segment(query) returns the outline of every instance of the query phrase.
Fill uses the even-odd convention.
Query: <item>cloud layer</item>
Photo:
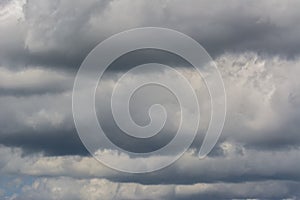
[[[300,72],[300,30],[298,24],[300,18],[298,1],[289,0],[284,2],[264,1],[253,1],[245,2],[231,0],[225,3],[202,0],[175,1],[161,0],[148,1],[134,0],[72,1],[48,0],[13,0],[0,2],[0,178],[0,198],[13,200],[38,199],[166,199],[299,199],[300,195],[298,191],[300,178],[299,164],[300,152],[300,124],[300,82],[298,76]],[[90,156],[77,135],[72,116],[72,87],[76,72],[87,53],[98,43],[115,33],[132,28],[144,26],[159,26],[175,29],[191,36],[204,46],[214,59],[223,77],[228,98],[227,111],[227,120],[219,142],[206,159],[200,161],[196,155],[208,125],[210,114],[209,96],[204,83],[200,76],[185,62],[168,53],[149,50],[131,53],[119,59],[102,80],[97,91],[97,102],[108,102],[113,87],[120,76],[132,66],[152,59],[173,66],[186,77],[197,92],[201,103],[201,128],[194,142],[187,153],[175,163],[160,171],[147,174],[134,175],[115,171],[104,166]],[[140,140],[129,141],[116,126],[108,106],[97,105],[99,118],[113,142],[128,150],[139,152],[146,152],[165,145],[173,137],[178,124],[178,104],[171,95],[157,95],[158,88],[148,88],[136,95],[136,101],[132,102],[131,113],[135,121],[145,125],[149,120],[146,108],[155,102],[159,102],[166,106],[169,116],[167,123],[160,135],[147,142]],[[130,77],[129,85],[144,77],[168,80],[175,84],[174,78],[170,74],[159,71],[151,71],[141,74],[135,74]],[[104,146],[98,151],[109,158],[116,151]],[[128,165],[129,155],[119,154],[118,165]],[[163,162],[160,157],[153,157],[148,162]],[[171,156],[177,151],[175,149],[161,156]],[[135,166],[146,167],[152,163],[139,163]]]
[[[259,1],[243,2],[231,0],[226,7],[222,2],[200,0],[202,1],[189,0],[189,2],[156,0],[151,2],[145,1],[121,1],[117,0],[111,1],[70,1],[50,1],[46,0],[40,1],[33,1],[13,0],[2,5],[0,31],[1,29],[1,62],[16,65],[32,64],[37,65],[78,68],[82,60],[95,45],[112,34],[131,28],[147,26],[160,26],[174,29],[190,35],[203,45],[211,55],[216,56],[228,51],[237,52],[250,50],[269,55],[279,55],[291,58],[299,55],[299,29],[296,25],[300,16],[298,10],[299,2],[292,0],[285,2]],[[273,12],[265,12],[269,9]]]

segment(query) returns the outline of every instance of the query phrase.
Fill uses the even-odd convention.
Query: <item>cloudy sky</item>
[[[300,132],[300,45],[300,2],[296,0],[278,1],[247,1],[229,0],[225,2],[206,0],[155,0],[151,1],[143,0],[0,0],[0,199],[9,200],[49,200],[144,199],[300,199]],[[185,75],[199,94],[203,116],[200,131],[188,151],[176,162],[164,169],[146,174],[134,174],[118,172],[101,164],[90,155],[80,140],[75,128],[72,115],[72,88],[76,73],[87,54],[100,42],[112,35],[128,29],[149,26],[170,28],[186,34],[201,43],[216,63],[223,78],[227,95],[227,116],[223,132],[215,148],[205,159],[199,160],[197,152],[203,139],[203,132],[207,127],[209,116],[208,96],[203,81],[187,63],[165,52],[147,50],[130,54],[116,62],[107,73],[101,83],[96,96],[97,102],[106,102],[118,77],[132,65],[141,64],[141,60],[148,61],[153,59],[173,66]],[[137,95],[137,101],[132,102],[132,113],[138,124],[145,124],[148,119],[143,109],[147,105],[158,101],[166,105],[166,109],[170,115],[159,137],[152,138],[150,142],[135,140],[129,142],[116,126],[106,106],[97,105],[99,118],[103,125],[108,137],[122,148],[135,152],[147,152],[161,147],[171,140],[179,123],[177,118],[178,104],[169,94],[150,87]],[[130,77],[133,82],[141,78],[161,76],[152,70]],[[120,153],[117,165],[126,165],[127,156]],[[103,145],[103,152],[110,156],[111,151]],[[173,76],[166,75],[162,78],[172,80]],[[147,163],[136,163],[142,167],[147,167]],[[165,156],[171,156],[175,151],[167,152]],[[162,162],[154,159],[148,162]],[[160,95],[152,95],[157,90]]]

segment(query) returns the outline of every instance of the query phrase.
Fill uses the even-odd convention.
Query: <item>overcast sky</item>
[[[0,0],[0,199],[9,200],[61,200],[130,199],[300,199],[300,81],[299,77],[300,73],[300,1],[294,0],[279,1],[267,0],[240,1],[236,0],[219,1],[203,0],[85,0]],[[101,164],[91,157],[79,138],[74,125],[72,114],[72,89],[75,76],[83,60],[96,45],[113,34],[133,28],[151,26],[170,28],[183,32],[197,41],[203,46],[215,61],[223,78],[227,95],[227,116],[223,132],[216,146],[206,159],[199,160],[197,155],[209,117],[208,94],[202,80],[195,73],[189,64],[165,52],[147,50],[130,54],[116,63],[101,82],[102,87],[97,90],[97,102],[106,102],[118,77],[132,65],[140,64],[142,60],[148,61],[152,58],[175,67],[187,77],[201,98],[201,107],[204,113],[199,133],[190,148],[180,159],[170,166],[162,170],[146,174],[132,174],[115,171]],[[171,140],[179,122],[175,114],[178,110],[178,104],[172,97],[153,95],[152,87],[147,89],[148,93],[141,93],[132,107],[133,117],[142,124],[149,119],[140,113],[143,106],[159,101],[165,105],[170,117],[160,135],[149,142],[143,142],[136,140],[129,142],[116,126],[107,107],[98,105],[98,113],[109,138],[121,147],[134,152],[145,152],[162,147]],[[159,72],[150,71],[130,77],[132,82],[145,77],[160,77]],[[127,156],[120,153],[119,165],[126,165]],[[103,146],[109,157],[112,150]],[[171,156],[175,151],[167,152],[166,156]],[[136,163],[142,167],[146,163]],[[161,162],[154,159],[148,162]],[[166,78],[172,80],[172,75]]]

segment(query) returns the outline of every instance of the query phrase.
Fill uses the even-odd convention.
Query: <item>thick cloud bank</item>
[[[230,0],[225,2],[202,0],[175,1],[161,0],[105,0],[101,1],[57,0],[5,0],[0,2],[0,199],[10,200],[91,199],[299,199],[300,163],[300,78],[300,56],[299,1],[242,1]],[[132,64],[153,57],[174,67],[186,77],[197,92],[202,113],[200,130],[194,142],[186,153],[176,162],[163,170],[147,174],[135,175],[117,172],[102,165],[90,156],[77,135],[72,116],[72,88],[77,69],[88,52],[97,44],[113,34],[127,29],[144,26],[159,26],[175,29],[189,35],[202,44],[213,57],[222,75],[227,95],[227,118],[222,135],[217,145],[206,159],[200,160],[196,156],[203,139],[210,115],[209,97],[203,80],[191,67],[169,55],[159,52],[145,51],[130,55],[119,62],[101,81],[96,96],[97,102],[108,101],[113,87],[118,79]],[[169,114],[169,118],[160,136],[149,143],[143,143],[139,140],[128,142],[121,135],[111,117],[109,106],[97,107],[106,130],[113,141],[124,148],[138,152],[146,152],[162,146],[172,138],[178,126],[178,104],[168,96],[158,96],[152,87],[137,95],[136,101],[132,103],[132,117],[143,125],[147,122],[147,111],[140,109],[145,105],[158,101],[165,105]],[[144,77],[151,77],[176,83],[170,74],[159,71],[151,71],[140,74],[131,74],[128,85]],[[104,146],[98,151],[109,158],[115,151]],[[127,165],[129,157],[125,154],[119,154],[118,165]],[[148,162],[163,162],[160,157],[154,157]],[[161,156],[172,156],[176,150],[172,150]],[[146,167],[152,163],[136,163],[137,166]]]

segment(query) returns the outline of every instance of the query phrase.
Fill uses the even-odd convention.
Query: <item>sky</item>
[[[276,1],[269,0],[261,1],[256,0],[248,1],[229,0],[225,2],[212,0],[155,0],[151,1],[141,0],[0,0],[0,200],[73,200],[162,199],[167,200],[216,199],[300,199],[300,132],[300,25],[300,2],[296,0]],[[210,119],[209,110],[209,96],[202,79],[188,63],[172,54],[156,50],[144,50],[130,53],[112,64],[97,88],[96,101],[97,115],[112,142],[127,150],[141,153],[161,148],[173,138],[179,123],[178,110],[178,103],[170,93],[163,92],[158,88],[147,88],[136,95],[135,101],[131,102],[131,112],[137,124],[146,124],[149,120],[144,108],[156,102],[164,104],[169,117],[159,136],[151,138],[148,142],[137,140],[128,141],[115,123],[107,102],[119,77],[134,65],[154,59],[158,62],[173,66],[188,79],[198,95],[202,112],[199,132],[192,144],[180,159],[164,169],[144,174],[135,174],[120,172],[103,165],[91,156],[79,138],[74,123],[72,112],[72,89],[76,74],[83,60],[96,45],[114,34],[130,29],[142,27],[162,27],[176,30],[188,35],[203,46],[217,65],[224,82],[227,99],[227,113],[223,131],[216,145],[206,158],[200,160],[197,155]],[[130,83],[134,83],[141,79],[152,78],[172,81],[174,77],[160,71],[150,70],[142,73],[131,74]],[[117,165],[127,166],[130,158],[124,154],[118,154]],[[164,162],[156,158],[150,159],[145,163],[136,163],[137,167],[148,167],[153,163]],[[100,150],[109,158],[115,151],[104,145]],[[162,156],[169,157],[176,153],[176,149],[172,149]]]

